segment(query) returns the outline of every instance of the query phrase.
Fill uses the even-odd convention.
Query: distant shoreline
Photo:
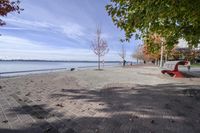
[[[17,61],[32,62],[68,62],[73,63],[71,62],[76,63],[78,63],[76,62],[81,63],[81,62],[88,63],[97,63],[97,61],[88,61],[84,60],[86,61],[82,60],[78,61],[79,60],[24,60],[20,59],[20,60],[15,59],[11,60],[3,60],[1,59],[0,61],[14,61],[12,62]],[[120,63],[120,61],[103,61],[106,63]]]

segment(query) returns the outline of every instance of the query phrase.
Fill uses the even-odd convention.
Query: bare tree
[[[101,33],[101,28],[99,27],[97,27],[96,33],[96,37],[92,42],[91,46],[93,51],[98,57],[98,70],[100,70],[100,65],[101,57],[108,53],[109,51],[108,45],[105,39],[102,38]]]
[[[119,56],[122,58],[123,62],[123,66],[125,66],[126,60],[125,61],[126,55],[126,50],[124,44],[122,44],[121,53],[119,53]]]

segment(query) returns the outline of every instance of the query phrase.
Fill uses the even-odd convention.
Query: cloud
[[[75,40],[85,36],[84,30],[86,30],[82,26],[74,22],[68,22],[64,24],[61,25],[50,23],[43,21],[32,21],[23,19],[15,18],[9,18],[5,20],[11,25],[16,26],[18,27],[4,28],[6,29],[21,30],[23,29],[35,31],[52,31],[63,34],[67,37]]]
[[[2,30],[26,30],[24,28],[14,27],[1,27]]]
[[[28,39],[18,37],[14,36],[10,36],[6,35],[8,36],[1,36],[0,39],[0,59],[35,59],[54,60],[95,60],[98,58],[97,57],[93,52],[91,49],[81,48],[70,48],[72,47],[59,48],[51,47],[43,43],[35,41]],[[118,53],[115,51],[111,51],[103,58],[106,60],[119,60]]]
[[[7,49],[16,49],[14,50],[21,49],[27,49],[25,50],[32,49],[39,49],[44,48],[43,45],[43,43],[34,41],[29,39],[20,38],[15,36],[3,35],[4,36],[0,36],[0,49],[4,50]]]
[[[77,40],[75,39],[80,39],[80,38],[85,36],[84,29],[81,25],[74,23],[67,23],[67,24],[60,27],[63,31],[63,33],[69,38],[74,39]]]
[[[82,53],[82,57],[87,57],[88,55],[88,50],[86,49],[75,49],[66,47],[61,49],[62,48],[59,48],[51,47],[43,43],[35,41],[28,39],[21,38],[13,36],[1,36],[0,39],[0,58],[5,59],[50,59],[64,60],[71,59],[78,59],[78,55],[81,55]]]
[[[53,25],[47,22],[43,21],[34,21],[22,19],[14,17],[12,18],[6,18],[5,21],[10,25],[20,27],[26,29],[24,28],[31,30],[36,30],[40,29],[41,31],[41,27],[43,29],[48,28],[53,26]]]
[[[86,49],[57,49],[39,50],[30,50],[32,49],[26,50],[16,50],[12,49],[2,50],[0,48],[0,59],[33,59],[50,60],[82,60],[93,61],[97,60],[97,56],[90,50]],[[100,58],[106,60],[104,61],[112,60],[114,61],[121,60],[121,59],[116,51],[110,51],[108,54],[103,57]],[[127,58],[128,60],[132,60],[128,57]]]

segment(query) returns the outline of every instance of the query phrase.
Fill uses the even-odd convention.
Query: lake
[[[71,68],[82,69],[89,68],[93,68],[97,67],[97,62],[78,61],[67,61],[69,62],[61,61],[0,61],[0,72],[1,76],[7,76],[22,75],[32,73],[40,73],[53,71],[64,70],[70,70]],[[119,62],[107,62],[103,65],[106,67],[112,66],[116,66],[120,65]]]

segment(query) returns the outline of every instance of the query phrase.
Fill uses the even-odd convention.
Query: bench
[[[182,73],[178,70],[178,66],[181,65],[187,65],[188,63],[188,61],[168,61],[164,64],[163,68],[165,69],[161,71],[163,74],[168,74],[173,77],[177,78],[181,78],[184,77],[183,73]]]

